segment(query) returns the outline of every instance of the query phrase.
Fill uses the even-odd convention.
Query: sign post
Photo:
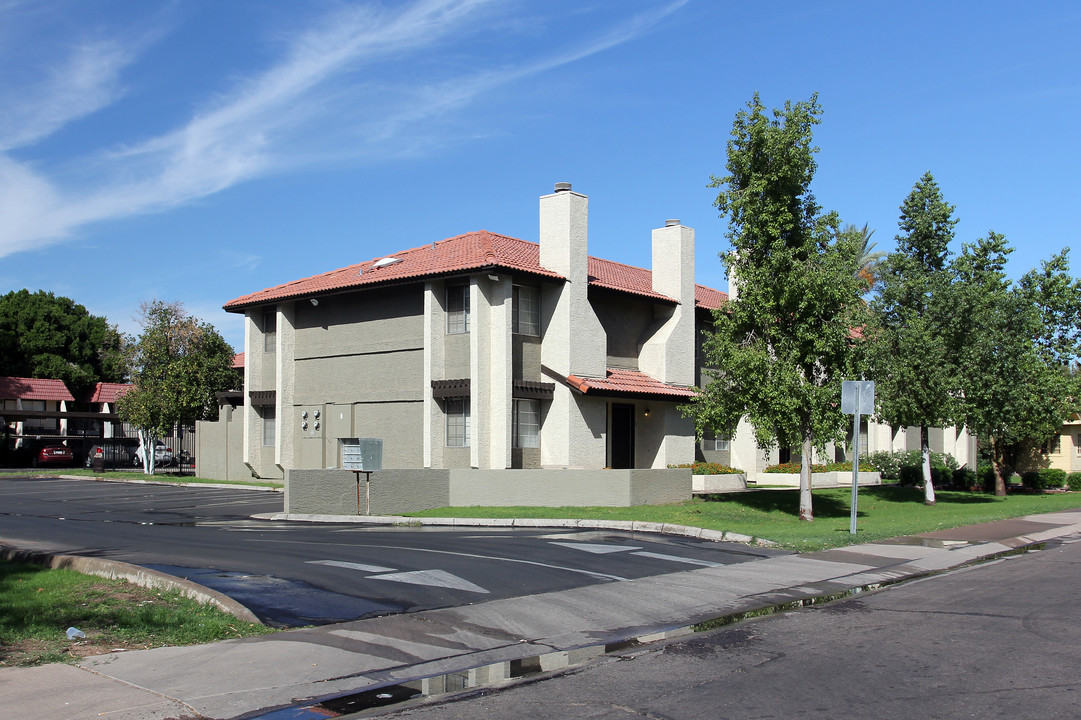
[[[874,381],[842,381],[842,389],[841,408],[844,413],[853,415],[853,445],[852,484],[850,534],[855,535],[857,531],[858,475],[859,469],[859,431],[861,415],[873,415],[874,401]]]

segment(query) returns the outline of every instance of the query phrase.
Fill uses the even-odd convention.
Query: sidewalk
[[[691,633],[695,625],[770,608],[796,607],[994,557],[1049,539],[1081,537],[1081,510],[1032,516],[801,555],[791,555],[442,610],[376,618],[193,647],[163,648],[90,657],[74,666],[58,664],[35,668],[0,670],[0,697],[8,715],[18,717],[139,719],[256,717],[276,720],[332,717],[368,707],[376,694],[442,693],[505,681],[531,673],[557,670],[623,647]]]

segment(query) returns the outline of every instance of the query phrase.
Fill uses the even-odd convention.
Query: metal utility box
[[[381,470],[382,456],[382,439],[364,438],[338,438],[341,447],[342,465],[343,469],[368,472]]]

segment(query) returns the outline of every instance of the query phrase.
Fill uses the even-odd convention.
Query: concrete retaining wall
[[[714,474],[712,475],[693,475],[692,489],[695,494],[702,494],[721,493],[745,490],[747,486],[747,474]]]
[[[445,506],[625,506],[679,502],[691,498],[691,477],[689,469],[637,470],[424,470],[388,470],[373,472],[369,487],[361,474],[359,514],[398,514]],[[357,483],[351,471],[337,469],[317,470],[296,469],[287,471],[285,487],[285,512],[305,514],[358,514]]]
[[[812,473],[812,488],[825,488],[845,486],[851,487],[851,471]],[[799,487],[799,473],[758,473],[757,484],[768,486],[774,485],[783,486]],[[881,474],[877,472],[858,472],[858,482],[860,486],[881,484]]]

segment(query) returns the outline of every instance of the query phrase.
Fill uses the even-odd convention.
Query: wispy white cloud
[[[45,76],[32,85],[20,88],[19,93],[5,93],[5,111],[0,117],[0,152],[27,145],[52,134],[69,122],[93,113],[115,101],[123,93],[119,74],[134,59],[130,53],[112,41],[100,41],[80,45],[72,49],[68,57],[58,65],[47,70]]]
[[[18,149],[30,147],[70,123],[117,101],[123,94],[122,73],[138,56],[126,46],[108,41],[78,45],[37,90],[14,104],[16,112],[0,125],[0,257],[64,240],[88,223],[168,209],[207,196],[247,180],[329,158],[386,156],[389,148],[407,148],[416,141],[409,135],[425,122],[465,106],[492,89],[605,50],[638,35],[686,2],[680,0],[628,19],[598,36],[531,58],[524,55],[501,67],[488,67],[475,61],[443,64],[439,52],[483,31],[495,12],[492,0],[423,0],[402,8],[371,4],[342,6],[287,42],[280,61],[263,72],[238,81],[230,92],[205,102],[187,123],[172,131],[117,148],[92,150],[69,161],[64,169],[94,182],[68,180],[63,171],[19,158]],[[432,79],[422,83],[399,71],[399,65],[411,59],[431,68]],[[9,89],[0,87],[0,102],[8,102]]]

